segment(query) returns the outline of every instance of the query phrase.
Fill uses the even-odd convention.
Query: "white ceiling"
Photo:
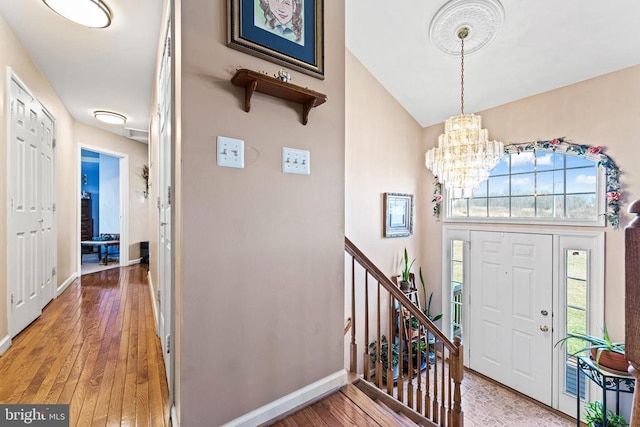
[[[640,0],[501,0],[505,17],[504,24],[491,44],[476,53],[465,57],[465,113],[471,113],[520,99],[640,63]],[[444,0],[405,0],[397,1],[367,0],[346,0],[346,43],[348,48],[416,120],[423,126],[439,123],[460,112],[460,58],[448,55],[437,49],[429,40],[429,27],[432,17],[448,1]]]
[[[74,118],[80,122],[125,136],[125,127],[147,131],[148,127],[152,88],[162,12],[162,0],[105,0],[112,13],[112,25],[104,29],[90,29],[71,22],[53,12],[40,0],[0,0],[0,11]],[[93,110],[109,110],[123,114],[129,119],[124,126],[107,125],[93,118]]]
[[[640,0],[502,0],[506,21],[489,47],[465,58],[465,112],[475,112],[640,63]],[[124,127],[147,130],[162,8],[162,0],[104,0],[113,13],[113,24],[105,29],[88,29],[68,21],[52,12],[41,0],[0,0],[0,12],[8,22],[75,119],[86,124],[124,135]],[[349,49],[422,126],[439,123],[460,110],[460,57],[446,55],[433,46],[428,38],[431,18],[447,0],[346,0],[346,42]],[[129,118],[125,126],[106,125],[94,119],[92,113],[96,109],[114,110]]]

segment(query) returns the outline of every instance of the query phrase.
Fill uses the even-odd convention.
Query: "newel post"
[[[640,304],[640,200],[636,200],[629,206],[628,212],[636,216],[625,229],[625,292],[626,296],[625,305],[625,347],[626,357],[630,364],[629,371],[635,378],[635,389],[631,414],[630,427],[640,427],[640,393],[638,389],[640,385],[640,312],[638,308]]]
[[[450,420],[451,420],[451,427],[463,427],[463,414],[461,402],[461,383],[463,379],[464,366],[463,361],[463,346],[461,345],[461,341],[459,337],[454,337],[454,343],[457,349],[457,353],[450,353],[450,364],[451,376],[454,383],[453,403],[453,407]]]

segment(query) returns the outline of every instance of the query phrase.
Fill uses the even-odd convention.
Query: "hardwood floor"
[[[82,276],[73,282],[65,292],[46,307],[39,318],[13,339],[12,347],[0,358],[0,403],[70,404],[70,426],[169,426],[168,389],[159,340],[156,335],[145,266],[137,266],[113,269]]]

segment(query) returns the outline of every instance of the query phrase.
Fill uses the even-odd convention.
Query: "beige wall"
[[[422,128],[368,71],[350,51],[346,53],[346,133],[345,176],[345,223],[346,235],[355,245],[360,247],[375,264],[390,276],[400,272],[399,262],[406,247],[411,258],[417,258],[416,269],[420,264],[420,237],[422,233],[422,221],[416,221],[413,237],[383,238],[383,193],[390,192],[414,194],[415,218],[420,219],[429,203],[420,192],[425,183],[420,179],[423,162],[420,156]]]
[[[324,2],[326,79],[321,80],[292,71],[294,83],[327,94],[328,102],[311,111],[307,126],[301,124],[301,106],[255,93],[250,114],[241,108],[245,92],[229,83],[236,66],[273,73],[282,67],[225,47],[226,3],[182,0],[181,174],[176,185],[181,232],[179,259],[182,265],[176,286],[181,298],[180,355],[180,421],[184,426],[219,425],[277,399],[342,369],[344,194],[344,59],[344,3]],[[221,135],[245,139],[245,169],[216,167],[216,137]],[[281,151],[283,146],[311,150],[311,176],[286,175],[281,172]]]
[[[56,153],[57,183],[56,181],[57,201],[56,223],[58,239],[57,254],[57,284],[61,284],[75,272],[77,262],[73,244],[77,231],[77,215],[76,178],[68,163],[76,164],[76,155],[74,138],[73,120],[55,92],[43,76],[2,16],[0,14],[0,38],[2,46],[0,52],[0,166],[0,170],[6,175],[7,154],[6,103],[9,95],[6,91],[7,73],[7,66],[11,66],[14,72],[52,114],[56,121],[57,144]],[[5,177],[0,180],[0,340],[7,334],[6,289],[7,266],[6,241],[7,181]]]
[[[622,190],[625,200],[622,207],[624,213],[631,201],[640,198],[640,173],[637,160],[640,156],[640,146],[637,142],[637,132],[635,124],[640,116],[640,66],[636,66],[515,102],[480,112],[484,126],[490,131],[490,138],[500,140],[506,143],[516,143],[564,136],[570,141],[583,144],[604,146],[605,152],[620,166]],[[624,233],[622,229],[615,231],[606,227],[605,320],[614,339],[624,339]],[[440,274],[442,258],[441,247],[441,236],[442,224],[435,221],[428,212],[421,219],[426,225],[426,236],[430,237],[423,239],[423,258],[428,260],[429,270]],[[443,131],[443,124],[424,129],[421,155],[436,144],[438,135]],[[430,183],[433,179],[430,172],[423,168],[422,179]],[[621,223],[622,228],[628,223],[629,217],[624,214]]]
[[[127,155],[129,160],[129,252],[129,260],[136,260],[140,258],[139,251],[139,242],[149,240],[150,231],[149,226],[149,206],[154,205],[152,197],[144,198],[143,193],[145,186],[141,173],[143,165],[148,164],[148,145],[137,141],[77,122],[75,122],[75,136],[77,143],[82,145]]]
[[[411,237],[383,238],[383,193],[392,192],[414,194],[415,218],[420,219],[424,210],[428,208],[428,201],[423,194],[425,183],[421,180],[422,156],[418,154],[421,148],[422,128],[368,71],[351,52],[346,51],[346,130],[345,165],[345,235],[357,246],[389,277],[400,273],[403,251],[406,246],[410,258],[416,258],[413,270],[416,274],[423,263],[420,252],[423,221],[415,221],[414,233]],[[374,340],[376,331],[371,327],[369,339],[364,340],[364,290],[359,286],[356,302],[356,341],[360,347]],[[351,259],[346,255],[345,274],[345,319],[351,316]],[[350,350],[349,343],[351,334],[346,334],[345,339],[344,365],[348,368]],[[356,274],[356,283],[363,284],[364,276],[358,268]],[[382,315],[381,328],[386,331],[386,316]],[[382,307],[386,307],[386,294],[383,293]],[[425,273],[425,279],[429,283],[429,275]]]

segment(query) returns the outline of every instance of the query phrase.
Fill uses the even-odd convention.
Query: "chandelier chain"
[[[464,115],[464,37],[461,36],[461,90],[461,114]]]

